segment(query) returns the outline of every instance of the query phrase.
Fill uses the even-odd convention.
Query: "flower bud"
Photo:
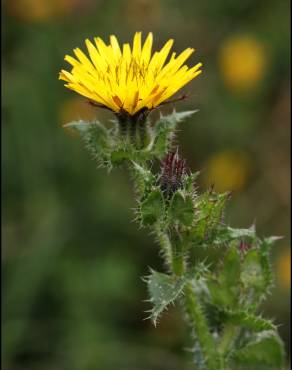
[[[168,153],[164,160],[162,162],[161,171],[161,175],[159,180],[160,186],[163,192],[168,196],[172,194],[177,190],[183,186],[183,178],[187,172],[186,165],[186,161],[179,157],[178,151],[174,152],[176,153],[172,152]]]

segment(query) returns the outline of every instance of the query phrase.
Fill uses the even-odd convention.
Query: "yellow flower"
[[[229,38],[223,45],[220,51],[219,60],[220,67],[222,72],[225,84],[233,91],[238,92],[242,92],[249,91],[257,86],[262,79],[266,70],[266,54],[263,45],[256,39],[247,35],[240,35]]]
[[[71,72],[61,70],[59,78],[67,82],[65,86],[86,97],[104,107],[108,108],[117,113],[124,112],[133,115],[145,108],[150,110],[159,105],[174,94],[191,80],[201,73],[201,62],[190,68],[183,64],[195,50],[189,47],[177,56],[173,53],[168,62],[166,61],[173,43],[171,38],[159,52],[152,53],[153,34],[149,33],[144,44],[141,43],[141,32],[135,32],[132,49],[128,43],[123,44],[121,49],[116,37],[111,34],[109,46],[105,44],[102,39],[98,37],[94,38],[95,45],[87,38],[85,42],[89,53],[89,58],[78,48],[74,49],[76,59],[66,54],[65,60],[73,66]]]

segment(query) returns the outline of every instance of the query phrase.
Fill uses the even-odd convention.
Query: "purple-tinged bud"
[[[248,251],[251,247],[251,245],[247,243],[246,243],[243,241],[241,241],[239,245],[239,248],[240,252],[244,252]]]
[[[177,150],[176,152],[171,152],[167,154],[165,158],[162,162],[161,169],[161,174],[159,182],[161,187],[162,191],[168,196],[172,194],[177,190],[183,186],[183,177],[187,172],[186,161],[180,158]]]

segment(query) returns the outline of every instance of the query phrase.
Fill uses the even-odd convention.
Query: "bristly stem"
[[[154,229],[154,233],[159,244],[162,250],[162,255],[163,253],[164,260],[168,269],[172,270],[172,262],[173,258],[171,242],[169,236],[164,232],[163,231],[161,226],[159,223],[155,223],[153,227]]]
[[[211,370],[219,370],[218,363],[218,357],[216,349],[214,340],[209,330],[204,313],[199,303],[196,299],[196,296],[190,283],[188,283],[185,288],[185,306],[189,319],[189,321],[194,331],[199,343],[201,351],[203,355],[203,359],[205,363],[206,369]]]
[[[183,302],[188,318],[189,324],[192,330],[195,334],[200,346],[200,348],[206,368],[206,370],[221,370],[218,365],[218,354],[215,347],[215,342],[209,330],[206,318],[200,305],[196,298],[192,285],[189,282],[184,289],[184,298]],[[163,223],[158,222],[153,225],[154,233],[161,248],[165,264],[169,271],[169,273],[175,276],[182,276],[186,274],[187,267],[185,255],[185,248],[184,243],[181,239],[179,231],[175,226],[169,224],[166,229]]]
[[[226,325],[223,331],[220,342],[218,345],[218,351],[222,360],[222,366],[226,365],[225,364],[225,360],[226,356],[230,350],[230,348],[232,345],[238,334],[238,328],[232,324],[228,324],[230,325]]]
[[[198,301],[197,300],[191,283],[187,283],[184,292],[185,296],[183,302],[192,331],[194,332],[199,343],[204,362],[208,370],[218,370],[217,361],[218,356],[215,347],[215,342],[209,330],[207,321],[203,311]],[[186,274],[186,263],[184,254],[185,250],[184,245],[176,231],[174,234],[172,249],[176,250],[172,254],[173,260],[172,258],[173,274],[181,276]]]
[[[99,123],[73,122],[66,126],[76,129],[80,134],[90,152],[98,164],[109,169],[126,164],[132,174],[138,199],[137,218],[141,226],[149,228],[155,234],[168,273],[152,271],[147,280],[150,299],[152,306],[150,317],[155,324],[161,313],[178,300],[182,303],[194,338],[193,353],[196,370],[219,370],[267,367],[271,369],[282,369],[284,356],[283,345],[273,324],[255,313],[258,305],[270,289],[272,272],[269,262],[269,250],[276,237],[262,239],[257,236],[254,227],[243,229],[232,228],[221,221],[228,195],[207,191],[198,195],[193,185],[196,175],[186,170],[185,161],[179,157],[178,152],[169,152],[176,125],[182,118],[189,116],[191,112],[173,113],[167,116],[161,116],[155,127],[147,123],[147,112],[139,112],[133,117],[123,112],[118,115],[119,129],[107,129]],[[211,247],[215,245],[225,247],[221,263],[215,263],[215,268],[209,269],[202,260],[194,266],[194,261],[191,257],[199,247]],[[154,160],[162,160],[160,173],[156,174],[151,168]]]

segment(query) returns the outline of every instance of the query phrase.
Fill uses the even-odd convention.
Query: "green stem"
[[[206,365],[206,369],[211,370],[220,370],[218,352],[216,351],[215,342],[209,329],[206,317],[199,303],[196,299],[195,293],[191,284],[189,282],[184,289],[185,297],[184,302],[186,311],[188,315],[190,324],[196,335]],[[184,254],[186,248],[176,227],[169,227],[167,231],[162,223],[158,222],[153,226],[156,237],[162,249],[164,258],[167,266],[170,270],[171,273],[177,276],[183,276],[186,272],[186,263]]]
[[[201,351],[203,355],[208,370],[219,370],[218,361],[218,355],[215,347],[215,343],[213,338],[209,330],[207,322],[203,311],[199,303],[196,299],[196,297],[191,284],[189,282],[185,288],[185,306],[189,319],[191,325],[195,333],[199,343]]]
[[[196,299],[195,293],[191,284],[189,282],[184,289],[185,296],[184,305],[189,318],[189,322],[192,328],[195,333],[200,346],[201,351],[208,370],[220,370],[225,368],[218,366],[219,361],[219,357],[215,347],[215,342],[210,332],[206,318],[202,309],[199,303]],[[166,262],[171,271],[174,275],[181,276],[185,274],[186,270],[186,264],[184,254],[185,249],[181,239],[177,231],[173,227],[171,234],[171,240],[167,233],[156,226],[156,233],[159,237],[160,244],[163,249]]]
[[[163,231],[160,224],[158,223],[157,222],[154,226],[154,231],[158,242],[162,249],[164,258],[167,266],[169,268],[172,266],[173,256],[172,252],[172,248],[170,240],[168,235],[164,232]]]
[[[237,332],[237,328],[233,325],[229,324],[231,325],[226,325],[226,326],[222,335],[220,342],[218,346],[218,351],[223,354],[224,354],[228,351],[234,340]]]
[[[219,370],[218,363],[218,354],[216,350],[214,340],[209,330],[208,324],[204,313],[199,303],[196,299],[196,296],[191,283],[188,283],[184,290],[185,296],[184,305],[189,318],[189,322],[198,340],[203,357],[208,370]],[[172,229],[172,244],[173,258],[172,263],[173,269],[173,273],[177,275],[185,275],[187,266],[185,259],[186,244],[182,240],[179,231],[175,228]]]
[[[225,368],[226,358],[231,347],[238,333],[238,327],[235,326],[231,324],[227,324],[224,329],[220,342],[218,346],[218,350],[220,357],[221,361],[221,365],[223,369]]]
[[[172,270],[174,274],[178,276],[182,276],[185,272],[186,268],[184,256],[184,247],[181,240],[180,236],[178,232],[179,231],[174,228],[172,228],[172,233],[171,231],[172,237],[172,241],[171,245],[172,251]]]

